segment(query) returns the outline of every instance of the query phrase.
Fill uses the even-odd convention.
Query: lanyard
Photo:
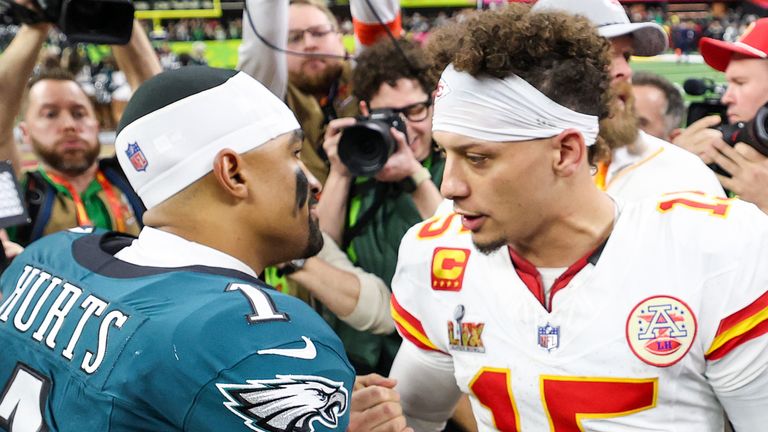
[[[107,197],[107,204],[114,219],[115,223],[115,229],[122,232],[125,231],[125,223],[123,207],[112,186],[100,170],[96,174],[96,179]],[[66,189],[70,194],[75,205],[76,210],[77,222],[79,226],[91,226],[93,224],[88,215],[84,204],[80,195],[71,184],[71,183],[52,173],[46,171],[45,173],[52,181]]]

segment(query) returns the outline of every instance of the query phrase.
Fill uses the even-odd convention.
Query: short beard
[[[637,139],[639,135],[639,125],[634,106],[634,97],[632,91],[632,86],[627,82],[620,82],[611,87],[611,92],[610,113],[608,117],[600,120],[599,127],[599,134],[612,150],[613,150],[633,144]],[[620,95],[625,101],[623,108],[621,103],[617,101]]]
[[[343,70],[343,66],[341,62],[333,59],[328,59],[324,70],[316,74],[309,75],[299,72],[289,72],[289,82],[305,93],[310,94],[327,94],[333,82],[340,77]]]
[[[100,153],[100,147],[98,143],[90,146],[85,150],[58,152],[56,150],[56,146],[50,149],[44,146],[33,138],[32,140],[32,146],[38,158],[46,165],[61,173],[71,177],[75,177],[84,173],[94,165]]]
[[[309,258],[314,256],[319,253],[322,248],[324,244],[324,240],[320,229],[317,221],[310,217],[308,225],[309,231],[308,244],[301,256],[301,258]]]
[[[497,251],[508,244],[504,239],[499,239],[482,244],[477,242],[473,238],[473,243],[476,249],[480,252],[486,255],[489,255]]]

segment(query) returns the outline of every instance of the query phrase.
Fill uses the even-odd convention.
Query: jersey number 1
[[[18,363],[1,394],[0,399],[0,427],[11,432],[44,432],[48,430],[43,417],[43,411],[50,388],[50,381],[22,363]]]

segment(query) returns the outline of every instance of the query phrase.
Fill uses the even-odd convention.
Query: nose
[[[309,171],[302,161],[299,161],[299,164],[303,172],[307,178],[310,190],[313,195],[317,195],[321,193],[322,189],[322,185],[318,179]]]
[[[611,74],[613,82],[624,81],[630,81],[632,76],[632,70],[627,60],[622,53],[615,55],[611,63]]]
[[[447,155],[444,169],[443,178],[440,189],[441,193],[444,197],[456,201],[465,198],[469,195],[469,188],[465,180],[461,169],[451,156]]]
[[[736,101],[734,85],[729,85],[724,93],[721,98],[721,103],[725,105],[730,105],[735,103]]]
[[[65,111],[60,115],[61,125],[62,129],[67,130],[77,130],[77,121],[71,113]]]

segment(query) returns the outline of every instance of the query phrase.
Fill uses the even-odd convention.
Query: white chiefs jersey
[[[768,219],[753,204],[689,193],[665,195],[660,200],[631,203],[622,208],[608,241],[556,281],[550,294],[551,312],[544,307],[535,269],[505,248],[486,256],[475,249],[457,214],[439,215],[412,228],[402,241],[397,272],[393,281],[392,313],[405,344],[417,345],[420,357],[406,367],[427,368],[451,361],[457,386],[469,395],[480,430],[531,431],[724,431],[723,408],[738,431],[768,431]],[[419,396],[429,407],[430,389],[421,387]]]

